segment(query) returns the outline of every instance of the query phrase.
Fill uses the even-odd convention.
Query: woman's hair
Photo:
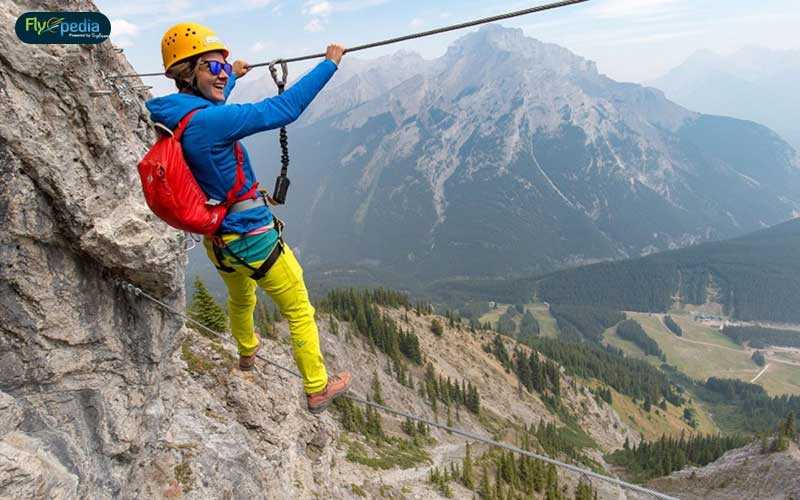
[[[194,75],[199,57],[199,55],[196,55],[176,63],[169,68],[166,73],[167,77],[175,80],[176,87],[180,90],[193,87],[195,84]],[[191,83],[186,83],[187,79]]]

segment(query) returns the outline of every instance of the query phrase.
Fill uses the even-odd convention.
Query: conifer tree
[[[474,481],[472,469],[472,462],[469,442],[467,442],[466,447],[466,453],[463,462],[462,481],[465,487],[472,490],[474,486]]]
[[[192,302],[189,308],[189,316],[211,330],[218,332],[224,332],[227,327],[227,317],[222,307],[217,304],[213,297],[209,292],[202,280],[197,275],[194,285],[194,292],[192,296]],[[202,331],[203,335],[210,336],[212,334]]]
[[[282,321],[282,316],[279,309],[277,305],[274,305],[273,307],[271,316],[273,320],[273,322],[278,323]]]
[[[277,330],[274,328],[268,307],[266,303],[266,298],[259,296],[257,300],[254,317],[256,330],[264,337],[275,339],[277,336]]]
[[[590,484],[586,482],[582,479],[580,479],[577,487],[575,493],[575,500],[593,500],[593,489]]]
[[[447,424],[445,424],[449,427],[453,427],[453,423],[451,413],[451,409],[450,405],[447,405]],[[451,434],[451,431],[448,430],[448,433]]]
[[[433,319],[431,325],[431,330],[434,335],[438,337],[441,337],[443,333],[443,329],[442,325],[437,319]]]
[[[489,481],[489,474],[485,462],[482,466],[482,475],[478,493],[480,497],[484,500],[491,500],[492,496],[492,490]]]
[[[366,430],[365,435],[375,438],[377,442],[384,437],[382,426],[382,422],[380,414],[376,410],[369,406],[366,411]]]
[[[797,425],[795,415],[792,411],[787,416],[785,421],[783,425],[782,434],[788,438],[788,439],[793,440],[797,437]]]
[[[333,314],[329,314],[329,327],[330,331],[333,335],[338,336],[339,332],[339,327],[338,323],[335,319]]]
[[[383,399],[382,388],[377,372],[373,369],[373,379],[372,383],[373,399],[376,403],[383,405],[385,404]]]

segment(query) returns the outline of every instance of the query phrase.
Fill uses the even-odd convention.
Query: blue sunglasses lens
[[[211,74],[215,76],[219,74],[222,69],[229,75],[231,74],[232,70],[232,66],[228,63],[221,63],[217,61],[204,61],[208,66]]]

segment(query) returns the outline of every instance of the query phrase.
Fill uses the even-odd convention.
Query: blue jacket
[[[164,124],[171,129],[176,128],[179,121],[192,110],[200,108],[192,117],[181,140],[185,158],[198,183],[209,198],[222,201],[235,182],[236,160],[233,151],[233,142],[262,131],[279,128],[295,121],[329,80],[338,68],[333,61],[326,59],[282,94],[256,103],[240,104],[216,103],[199,96],[177,93],[152,99],[146,102],[152,121]],[[218,232],[242,234],[270,223],[273,215],[266,206],[227,215]],[[256,180],[246,149],[242,146],[244,159],[243,167],[247,182],[238,195],[245,193]],[[231,74],[225,90],[226,100],[235,83],[236,76]]]

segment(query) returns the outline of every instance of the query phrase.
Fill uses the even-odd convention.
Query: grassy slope
[[[640,322],[647,333],[656,341],[667,356],[667,362],[693,378],[702,382],[711,376],[734,378],[749,382],[762,370],[752,362],[750,352],[746,351],[715,329],[694,321],[687,316],[673,313],[673,318],[681,327],[684,334],[682,338],[675,337],[661,322],[661,315],[644,313],[627,312],[628,316]],[[800,366],[794,366],[772,362],[767,370],[756,382],[764,387],[771,395],[792,394],[800,394]],[[604,332],[604,342],[621,349],[629,356],[646,359],[655,365],[660,365],[660,360],[653,356],[647,356],[635,345],[616,336],[613,327]]]
[[[767,370],[756,382],[764,387],[771,395],[784,394],[800,394],[800,366],[793,366],[774,362],[770,362]]]
[[[531,303],[525,305],[539,323],[540,331],[540,335],[545,337],[554,338],[558,338],[558,329],[555,318],[549,312],[548,307],[541,303]],[[479,320],[481,323],[490,322],[495,328],[500,316],[506,312],[511,305],[509,304],[497,304],[496,308],[482,315]],[[515,322],[519,325],[519,318],[515,318]]]
[[[486,322],[490,322],[493,328],[496,327],[497,323],[499,319],[507,310],[512,305],[506,304],[497,304],[495,308],[482,315],[479,320],[482,324]]]
[[[540,332],[540,336],[552,338],[558,338],[558,329],[556,321],[550,313],[548,307],[541,303],[533,303],[525,305],[531,312],[539,323]]]
[[[710,376],[733,378],[749,381],[761,370],[752,362],[748,353],[726,339],[719,333],[708,327],[680,318],[676,320],[684,330],[684,337],[680,338],[671,333],[662,323],[661,315],[644,313],[626,312],[629,317],[639,322],[650,337],[657,342],[667,358],[667,363],[674,366],[691,377],[703,382]],[[645,359],[644,353],[633,344],[617,337],[612,328],[604,334],[605,341],[624,350],[627,355]],[[653,356],[646,356],[647,360],[658,366],[662,362]],[[698,344],[692,342],[703,342],[706,344]]]

